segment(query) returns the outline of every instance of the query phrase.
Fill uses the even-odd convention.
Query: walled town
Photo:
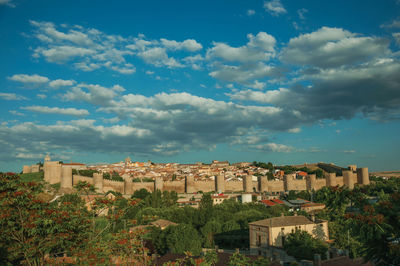
[[[274,194],[286,191],[316,190],[326,186],[345,186],[350,189],[354,189],[354,184],[369,185],[368,167],[358,168],[354,165],[350,165],[347,169],[323,163],[315,164],[304,164],[299,167],[320,168],[324,169],[322,178],[317,178],[316,174],[309,174],[303,171],[298,171],[291,173],[286,173],[280,169],[275,169],[272,174],[272,178],[268,178],[269,169],[258,167],[248,162],[242,162],[231,165],[226,161],[214,161],[210,164],[197,163],[193,164],[183,164],[171,163],[161,164],[134,162],[128,157],[124,161],[112,164],[92,165],[87,166],[81,163],[64,163],[57,161],[51,161],[47,155],[43,165],[44,179],[51,184],[61,183],[61,188],[70,189],[80,181],[85,181],[94,185],[99,192],[115,191],[124,194],[131,194],[135,191],[143,188],[149,191],[159,190],[164,191],[175,191],[179,193],[213,192],[239,192],[243,191],[247,193],[258,192],[267,192]],[[41,170],[39,165],[23,166],[23,173],[37,172]],[[92,178],[87,176],[79,175],[79,170],[88,170],[95,170]],[[121,180],[110,180],[103,177],[105,173],[122,177]]]
[[[213,161],[209,163],[182,164],[174,163],[133,162],[129,157],[118,163],[87,165],[83,163],[54,161],[47,155],[43,162],[23,166],[21,174],[15,176],[11,173],[1,174],[1,185],[3,192],[0,196],[5,215],[1,216],[0,225],[13,234],[19,229],[10,225],[9,220],[23,216],[14,206],[27,191],[21,192],[13,180],[21,180],[20,187],[32,187],[27,202],[36,204],[28,208],[50,208],[44,217],[27,214],[28,225],[22,222],[21,226],[36,227],[43,218],[43,223],[60,223],[64,225],[53,233],[41,233],[53,238],[62,236],[63,241],[50,244],[53,250],[39,246],[29,246],[30,250],[37,249],[41,263],[69,263],[78,264],[107,262],[111,264],[166,265],[180,261],[186,265],[198,265],[197,260],[209,265],[348,265],[369,265],[378,259],[374,243],[372,256],[365,252],[373,236],[365,233],[383,224],[384,219],[377,205],[391,207],[398,199],[399,179],[375,177],[370,174],[368,168],[351,165],[342,167],[329,163],[310,163],[278,166],[271,163],[253,162],[230,163],[226,161]],[[391,249],[399,244],[397,235],[388,231],[382,244]],[[13,254],[21,254],[17,250],[24,247],[15,242]],[[124,249],[129,243],[137,243],[135,250]],[[74,247],[79,244],[84,251],[79,253]],[[81,239],[83,231],[88,233],[87,240]],[[22,254],[24,264],[30,257]],[[9,202],[9,192],[14,201]],[[103,233],[105,238],[98,239]],[[78,224],[84,229],[78,230]],[[115,243],[109,240],[115,238]],[[396,249],[390,253],[396,254]],[[59,250],[61,256],[54,250]]]

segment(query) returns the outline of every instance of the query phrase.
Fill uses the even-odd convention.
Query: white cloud
[[[119,92],[123,92],[125,90],[122,86],[118,85],[114,85],[113,87],[109,88],[104,87],[97,84],[79,84],[73,87],[62,96],[63,99],[69,101],[85,101],[95,105],[105,106],[110,105]]]
[[[271,14],[271,15],[275,16],[279,16],[279,15],[287,13],[286,9],[284,7],[280,1],[281,0],[273,0],[271,1],[266,1],[264,2],[264,6],[265,10]]]
[[[12,115],[20,116],[24,116],[26,115],[15,110],[10,110],[9,113],[13,114]]]
[[[139,57],[143,59],[146,63],[155,65],[157,67],[166,66],[169,68],[174,68],[183,67],[183,65],[175,60],[174,58],[168,57],[167,53],[165,48],[157,47],[153,48],[151,48],[137,54]]]
[[[10,7],[15,8],[16,6],[13,1],[14,0],[0,0],[0,5],[6,5]]]
[[[303,34],[298,37],[290,39],[288,46],[281,51],[280,59],[285,62],[301,65],[310,65],[324,68],[335,67],[360,62],[367,59],[385,54],[389,52],[388,48],[389,42],[388,40],[375,37],[358,37],[354,34],[339,28],[333,28],[324,27],[312,33]]]
[[[69,86],[73,86],[76,82],[75,80],[67,80],[58,79],[51,81],[49,84],[50,87],[53,88],[57,88]]]
[[[293,129],[289,129],[288,132],[291,133],[297,133],[301,132],[301,128],[291,128]]]
[[[255,36],[249,33],[246,37],[250,40],[245,46],[237,47],[232,47],[224,43],[214,42],[213,47],[207,50],[207,58],[210,59],[218,58],[230,62],[235,62],[235,61],[244,63],[249,62],[253,62],[265,60],[269,60],[274,54],[276,41],[274,37],[264,32],[260,32]]]
[[[297,10],[298,15],[300,19],[304,20],[306,19],[305,17],[305,13],[309,12],[308,11],[308,10],[304,8],[300,8],[302,9]]]
[[[248,9],[246,13],[247,15],[248,16],[252,16],[256,13],[255,10],[249,9],[249,11]]]
[[[215,71],[210,72],[209,75],[220,80],[231,82],[234,82],[246,84],[253,80],[263,78],[269,76],[273,76],[278,75],[276,69],[263,63],[259,62],[254,64],[243,64],[238,66],[218,64]]]
[[[131,64],[126,62],[126,57],[133,55],[132,51],[126,48],[127,39],[117,35],[107,35],[95,29],[88,29],[81,26],[74,26],[64,25],[63,31],[57,29],[56,25],[50,22],[44,22],[30,21],[31,25],[35,27],[34,36],[41,41],[41,45],[34,49],[33,57],[38,58],[44,57],[49,62],[63,64],[72,61],[75,68],[85,71],[92,71],[103,67],[122,74],[131,74],[135,72],[135,67]]]
[[[40,47],[35,49],[34,52],[35,52],[33,56],[36,57],[44,56],[48,62],[59,63],[64,63],[68,61],[72,60],[76,57],[85,57],[89,55],[92,55],[96,53],[96,51],[92,49],[72,46],[68,45],[62,45],[60,46],[56,46],[52,48],[46,48]]]
[[[36,96],[38,97],[36,98],[43,99],[47,98],[47,95],[43,94],[37,94]]]
[[[46,77],[35,74],[33,75],[21,74],[16,74],[8,78],[8,79],[13,81],[20,82],[25,84],[29,84],[42,85],[48,82],[50,80]]]
[[[395,19],[389,24],[383,24],[379,27],[384,28],[392,29],[396,28],[400,28],[400,19]]]
[[[25,107],[21,107],[21,109],[26,110],[33,112],[48,114],[58,114],[65,115],[80,116],[84,116],[89,115],[88,111],[84,109],[68,108],[51,107],[43,106],[29,106]]]
[[[226,95],[230,96],[230,98],[234,100],[251,101],[263,103],[274,103],[278,101],[288,93],[290,93],[288,89],[282,88],[278,89],[280,90],[272,90],[264,92],[259,91],[247,90],[243,90],[232,93],[227,93]]]
[[[186,50],[192,52],[194,52],[202,49],[202,45],[195,40],[193,39],[189,39],[185,40],[182,42],[178,42],[174,40],[170,40],[163,38],[161,38],[161,44],[166,48],[172,50]]]
[[[352,154],[356,152],[355,150],[344,150],[343,153],[348,154]]]
[[[254,83],[248,86],[254,89],[262,90],[266,87],[266,83],[264,82],[260,82],[257,80],[256,80],[253,82]]]
[[[154,71],[147,70],[145,73],[148,75],[153,75],[154,73]]]
[[[392,33],[392,35],[395,40],[397,45],[400,46],[400,32],[396,32],[398,33]]]
[[[13,93],[0,93],[0,98],[4,100],[27,100],[27,98],[21,95],[20,95]]]

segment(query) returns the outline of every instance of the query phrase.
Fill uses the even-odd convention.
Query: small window
[[[284,228],[281,228],[281,231],[284,231]]]

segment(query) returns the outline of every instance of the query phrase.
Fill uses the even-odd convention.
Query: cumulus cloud
[[[161,43],[165,48],[173,50],[188,50],[186,51],[194,52],[202,49],[202,45],[195,40],[193,39],[189,39],[182,41],[184,42],[179,42],[174,40],[170,40],[162,38],[161,39]]]
[[[239,47],[233,47],[225,43],[214,42],[212,47],[207,50],[206,59],[211,62],[211,71],[209,75],[217,79],[225,81],[243,83],[248,85],[254,80],[269,76],[274,76],[279,75],[277,69],[265,63],[275,56],[275,49],[276,41],[274,37],[264,32],[260,32],[256,35],[250,34],[247,35],[248,40],[247,44]]]
[[[238,66],[233,65],[217,64],[215,70],[209,73],[210,76],[217,79],[230,82],[234,82],[246,84],[250,84],[251,81],[262,78],[270,76],[276,77],[280,75],[280,71],[278,69],[260,62],[259,63],[249,64],[242,64]]]
[[[66,108],[53,107],[43,106],[27,106],[25,107],[21,107],[21,109],[26,110],[33,112],[48,114],[58,114],[65,115],[80,116],[84,116],[89,115],[89,113],[86,109]]]
[[[101,86],[97,84],[78,84],[66,92],[62,97],[64,100],[71,101],[84,101],[96,105],[104,106],[109,105],[118,94],[120,92],[126,90],[122,86],[118,85],[114,85],[113,87],[109,88]]]
[[[4,100],[27,100],[27,98],[21,95],[20,95],[13,93],[0,93],[0,98]]]
[[[54,80],[50,82],[49,81],[49,86],[52,88],[57,88],[69,86],[73,86],[76,82],[75,80],[67,80],[58,79]]]
[[[155,65],[156,67],[160,67],[165,66],[169,68],[172,68],[183,67],[183,65],[177,61],[175,59],[168,56],[165,48],[157,47],[153,48],[151,48],[144,51],[138,53],[138,56],[143,59],[146,63]]]
[[[89,29],[79,26],[71,26],[65,25],[64,31],[57,29],[56,25],[50,22],[45,22],[31,21],[31,25],[35,28],[34,35],[42,44],[34,49],[33,57],[38,58],[44,57],[49,62],[63,64],[72,61],[76,62],[73,65],[77,68],[86,71],[92,71],[99,68],[104,67],[122,74],[132,74],[135,70],[134,66],[126,62],[126,57],[134,54],[130,50],[125,48],[127,40],[120,36],[116,35],[108,35],[95,29]]]
[[[336,67],[360,62],[389,53],[388,46],[390,45],[388,40],[376,37],[360,37],[348,31],[338,28],[323,27],[317,31],[311,33],[303,34],[298,37],[290,39],[288,46],[281,51],[280,59],[285,62],[300,65],[309,65],[323,68]]]
[[[237,47],[232,47],[224,43],[214,42],[212,48],[208,49],[207,54],[208,59],[218,58],[229,62],[235,62],[235,61],[244,63],[249,62],[254,62],[263,60],[267,60],[274,55],[276,41],[274,37],[264,32],[260,32],[255,36],[252,34],[248,34],[247,37],[249,41],[245,46]]]
[[[42,85],[48,82],[50,80],[46,77],[35,74],[34,75],[22,74],[16,74],[14,75],[8,78],[8,79],[13,81],[22,83],[27,84]]]
[[[394,19],[391,23],[387,24],[383,24],[379,27],[384,28],[393,29],[400,28],[400,19]]]
[[[279,15],[287,13],[286,9],[284,7],[280,1],[281,0],[273,0],[271,1],[265,1],[264,4],[264,9],[272,15],[275,16],[279,16]]]

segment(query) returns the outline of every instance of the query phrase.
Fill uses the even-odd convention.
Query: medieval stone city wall
[[[164,181],[163,190],[166,191],[175,191],[178,193],[185,193],[185,182],[184,180],[180,180],[178,181]],[[195,190],[194,192],[196,192]]]
[[[318,190],[326,186],[326,179],[316,179],[315,181],[315,185],[313,189],[316,190]]]
[[[277,192],[284,191],[284,182],[282,181],[267,181],[267,186],[268,190],[266,191],[273,192]]]
[[[122,181],[117,181],[113,180],[103,179],[103,192],[112,191],[118,192],[122,194],[125,194],[125,183]]]
[[[194,190],[195,192],[199,191],[208,192],[215,191],[215,181],[213,180],[209,180],[211,181],[194,181],[193,184]]]
[[[243,182],[241,181],[227,181],[229,182],[225,182],[225,191],[233,192],[236,191],[243,191]]]
[[[336,179],[336,185],[341,186],[343,186],[343,176],[337,176]]]
[[[154,182],[134,182],[126,180],[125,183],[126,194],[132,194],[136,191],[143,189],[145,189],[150,192],[154,191]]]
[[[73,175],[73,186],[75,186],[79,181],[86,182],[93,185],[93,178],[85,176],[75,175]]]
[[[253,181],[250,175],[244,177],[242,181],[226,181],[223,176],[218,176],[216,180],[200,181],[195,181],[193,176],[188,176],[185,180],[173,181],[164,181],[160,176],[153,182],[133,182],[129,180],[119,181],[104,179],[102,173],[94,173],[93,178],[79,175],[72,175],[72,168],[68,166],[64,166],[56,161],[45,161],[43,169],[45,181],[51,184],[61,183],[61,188],[69,189],[80,181],[84,181],[95,186],[97,192],[102,193],[109,191],[115,191],[124,194],[132,194],[136,191],[144,188],[150,192],[156,189],[163,191],[175,191],[178,193],[194,193],[199,191],[208,192],[218,191],[225,192],[277,192],[295,190],[295,191],[310,190],[318,190],[325,186],[345,186],[352,189],[356,183],[362,185],[369,184],[368,168],[356,168],[353,166],[343,170],[343,176],[336,176],[336,173],[325,173],[325,178],[321,179],[317,179],[314,173],[309,175],[305,179],[299,180],[292,174],[285,175],[283,181],[270,181],[263,177],[259,177],[257,181]],[[24,166],[23,171],[28,172],[32,171],[32,166]]]

